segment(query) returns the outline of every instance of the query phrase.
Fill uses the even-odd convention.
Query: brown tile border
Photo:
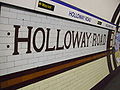
[[[77,58],[76,58],[69,60],[64,61],[52,64],[41,67],[39,67],[23,71],[7,75],[0,77],[0,79],[1,89],[6,90],[14,90],[18,88],[21,88],[22,87],[36,82],[50,77],[61,73],[77,67],[84,64],[95,60],[103,57],[107,56],[108,53],[111,53],[111,51],[104,51],[102,52],[90,55]]]

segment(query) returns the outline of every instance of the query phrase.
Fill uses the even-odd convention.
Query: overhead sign
[[[83,10],[80,8],[76,6],[74,6],[71,4],[65,2],[67,1],[63,0],[65,1],[57,0],[29,0],[25,1],[17,0],[2,0],[1,2],[15,5],[21,7],[27,8],[38,11],[48,13],[54,15],[63,17],[78,21],[87,23],[98,26],[114,30],[116,30],[116,26],[108,21],[103,19],[98,16],[95,16],[95,15]],[[101,21],[102,23],[102,24],[100,23]],[[99,24],[98,22],[99,20]]]
[[[79,13],[73,12],[74,11],[69,11],[69,16],[77,19],[83,20],[89,22],[91,22],[92,18],[86,16]]]
[[[97,22],[98,25],[102,25],[102,22],[100,21]]]
[[[38,7],[43,8],[49,10],[54,11],[54,5],[49,4],[41,1],[38,2]]]
[[[81,9],[67,3],[59,0],[40,0],[37,2],[43,2],[48,4],[49,3],[50,5],[54,5],[55,7],[53,12],[40,8],[39,8],[38,4],[35,9],[35,10],[51,14],[67,18],[78,21],[87,23],[98,26],[114,30],[116,30],[116,26],[112,24],[108,21],[101,18],[92,14]],[[40,4],[41,6],[41,3]]]

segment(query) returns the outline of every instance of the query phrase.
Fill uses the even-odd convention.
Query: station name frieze
[[[53,32],[56,32],[56,35],[53,35],[55,34],[51,33],[52,29],[51,28],[47,28],[45,29],[41,27],[39,27],[33,30],[33,27],[29,26],[26,27],[28,35],[27,38],[21,37],[20,38],[20,34],[21,26],[17,25],[14,25],[15,34],[14,35],[14,48],[13,55],[18,55],[19,53],[20,52],[18,47],[20,42],[25,43],[23,42],[27,42],[27,46],[26,53],[32,53],[31,45],[33,45],[34,50],[37,52],[41,52],[42,50],[49,51],[61,50],[73,48],[83,48],[88,47],[86,48],[92,47],[104,45],[106,45],[107,35],[105,34],[94,33],[82,31],[77,31],[71,30],[73,31],[67,30],[65,31],[66,30],[57,29]],[[52,43],[52,36],[55,36],[55,43],[53,40],[54,43],[53,46],[51,45],[50,44],[51,41]],[[36,42],[36,40],[38,37],[41,41],[40,42]],[[61,35],[64,38],[60,38]],[[41,35],[39,38],[38,35]],[[39,34],[36,33],[41,33]],[[63,33],[64,32],[64,35]]]

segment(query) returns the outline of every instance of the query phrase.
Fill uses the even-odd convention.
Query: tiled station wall
[[[32,31],[38,28],[39,27],[41,27],[46,30],[46,28],[51,28],[52,32],[54,29],[55,31],[60,28],[61,29],[65,29],[69,30],[71,27],[69,26],[72,26],[72,28],[77,28],[78,25],[74,26],[72,22],[61,19],[56,18],[45,15],[40,14],[31,12],[24,10],[18,9],[13,7],[1,6],[0,26],[1,27],[0,30],[0,71],[1,75],[3,75],[16,72],[23,70],[24,70],[36,67],[46,65],[44,64],[49,64],[49,63],[58,61],[59,63],[59,58],[61,58],[61,60],[65,58],[64,53],[60,51],[53,52],[49,53],[50,52],[40,53],[36,53],[31,44],[31,48],[32,54],[26,54],[27,47],[27,43],[23,42],[24,43],[19,43],[19,47],[17,47],[21,50],[19,50],[20,54],[18,55],[12,55],[14,48],[14,36],[15,30],[14,25],[20,25],[21,29],[19,35],[19,37],[25,38],[26,37],[27,39],[27,34],[28,32],[27,27],[30,26],[34,27]],[[52,37],[52,42],[50,42],[50,46],[53,46],[56,41],[55,37]],[[71,51],[68,51],[68,55],[71,54]],[[40,42],[40,39],[38,39],[37,42]],[[7,33],[10,33],[10,35],[7,35]],[[9,48],[7,48],[7,45],[9,45]],[[57,33],[53,32],[51,33],[55,33],[55,34]],[[31,37],[33,37],[32,35]]]
[[[55,63],[55,62],[59,62],[61,60],[59,58],[63,59],[67,57],[64,56],[70,55],[72,56],[67,59],[73,58],[71,57],[75,55],[78,53],[70,53],[78,51],[71,50],[67,51],[66,49],[64,53],[60,52],[62,51],[51,52],[51,54],[46,54],[47,52],[44,54],[45,53],[39,54],[41,53],[37,53],[32,49],[31,48],[32,54],[26,54],[27,43],[19,43],[19,49],[20,54],[18,55],[12,55],[14,47],[14,26],[12,25],[20,25],[22,29],[20,32],[19,36],[22,37],[27,37],[27,26],[33,26],[35,30],[37,27],[41,27],[45,29],[47,28],[51,28],[52,30],[61,29],[65,29],[69,30],[80,28],[85,28],[83,27],[79,27],[79,23],[74,22],[65,20],[64,19],[56,18],[47,15],[39,14],[41,13],[36,13],[22,9],[10,6],[1,6],[0,17],[0,74],[1,76],[20,71],[41,66],[48,64],[52,62]],[[94,86],[96,84],[101,80],[107,75],[109,74],[108,68],[107,65],[107,58],[105,57],[100,59],[99,59],[90,63],[86,64],[76,68],[57,75],[41,81],[27,86],[22,88],[19,89],[21,90],[47,90],[87,90]],[[52,41],[51,43],[50,42],[51,46],[53,45]],[[87,51],[82,51],[85,52],[89,52]],[[53,39],[54,41],[54,37],[52,37]],[[8,34],[9,32],[10,34],[10,35]]]
[[[70,21],[63,19],[52,17],[47,15],[39,14],[41,13],[36,13],[22,9],[15,8],[13,7],[1,6],[0,26],[0,50],[0,71],[1,75],[9,74],[12,73],[28,69],[32,68],[46,65],[52,63],[59,62],[65,60],[67,60],[73,58],[80,57],[81,53],[83,55],[88,55],[91,51],[91,50],[95,53],[99,52],[96,50],[100,50],[106,48],[101,45],[100,47],[90,47],[86,49],[83,50],[79,48],[72,48],[72,46],[68,49],[51,51],[52,52],[45,52],[45,48],[40,52],[39,53],[34,50],[32,43],[33,35],[35,31],[38,27],[43,28],[45,31],[45,37],[47,36],[46,32],[46,28],[50,28],[51,30],[50,34],[51,34],[50,38],[51,38],[49,47],[52,47],[56,45],[56,41],[57,29],[58,29],[62,30],[60,34],[60,41],[59,46],[62,46],[64,42],[63,43],[64,32],[68,30],[72,30],[77,31],[80,29],[84,32],[84,29],[89,25],[83,26],[82,25],[82,24]],[[28,38],[28,26],[32,26],[33,28],[31,32],[31,49],[32,53],[26,54],[27,48],[27,42],[18,42],[18,49],[19,55],[13,55],[14,49],[14,43],[15,29],[14,25],[20,25],[20,29],[19,31],[18,38]],[[101,31],[102,30],[103,32],[107,32],[107,30],[103,30],[92,26],[89,26],[87,32],[93,32],[100,33]],[[39,33],[38,33],[36,41],[36,44],[39,48],[39,46],[42,41],[41,42],[42,35]]]

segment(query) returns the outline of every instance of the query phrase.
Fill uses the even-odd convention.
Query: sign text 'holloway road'
[[[19,38],[19,36],[20,26],[18,25],[14,25],[15,30],[14,45],[14,50],[13,55],[17,55],[19,54],[18,45],[19,42],[27,42],[27,48],[26,53],[30,53],[32,52],[31,49],[31,42],[32,42],[34,50],[37,52],[41,52],[45,46],[45,51],[51,51],[58,50],[69,49],[70,47],[75,48],[91,47],[95,46],[99,46],[104,45],[106,44],[107,36],[106,34],[102,34],[94,33],[87,32],[73,31],[69,31],[69,30],[64,33],[62,42],[63,42],[63,45],[60,45],[60,41],[61,41],[60,35],[62,31],[63,30],[57,29],[56,32],[57,36],[56,37],[56,43],[55,41],[53,46],[48,45],[50,44],[50,41],[52,41],[51,36],[52,36],[51,31],[53,31],[49,28],[43,29],[45,28],[40,27],[36,28],[36,29],[32,34],[32,29],[34,28],[29,26],[27,27],[28,31],[28,37],[26,38]],[[39,47],[38,44],[36,44],[36,39],[38,38],[37,35],[38,32],[41,33],[42,37],[40,38],[42,41],[43,42],[39,42]],[[33,39],[31,36],[33,33]]]

